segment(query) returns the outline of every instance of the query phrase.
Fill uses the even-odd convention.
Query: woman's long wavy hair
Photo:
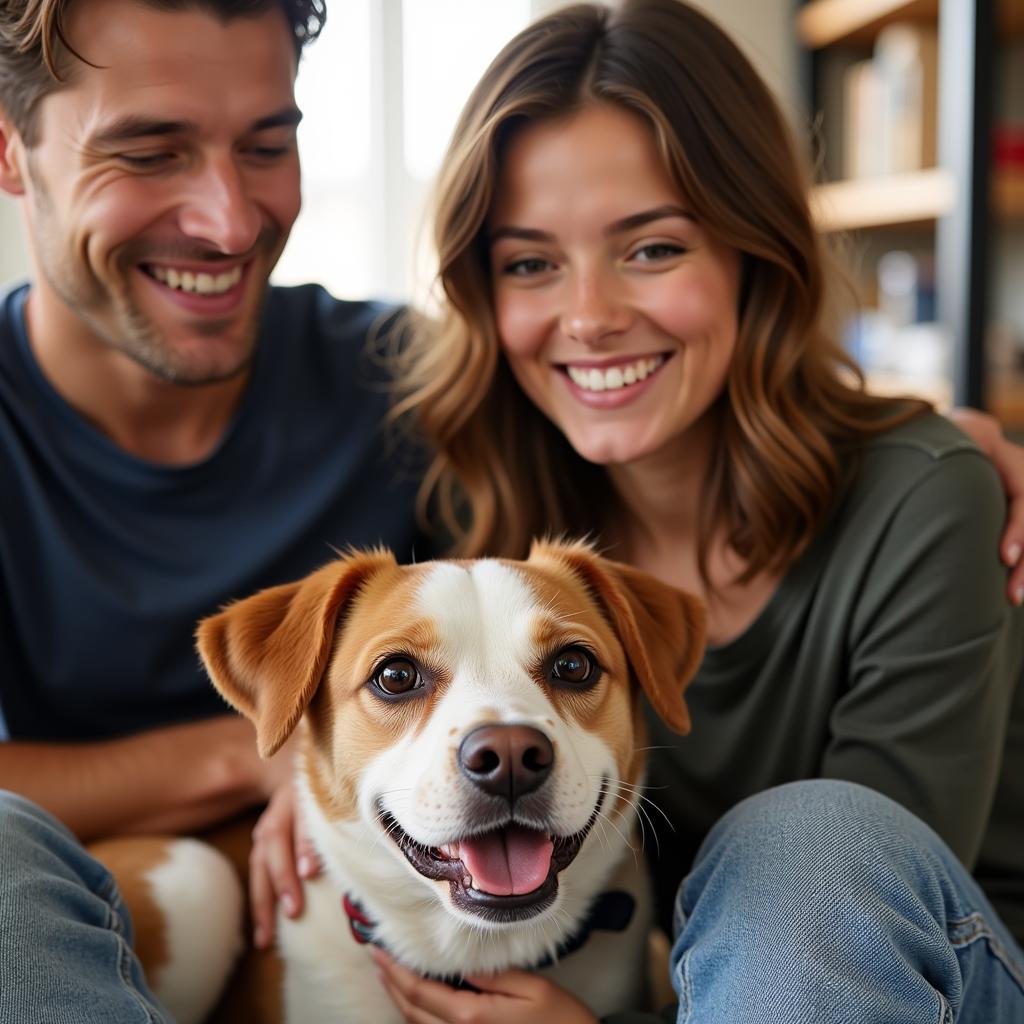
[[[925,403],[896,402],[865,394],[862,376],[825,325],[825,277],[830,261],[811,221],[807,200],[809,180],[777,103],[744,56],[714,22],[677,0],[628,0],[614,9],[590,4],[564,8],[536,22],[513,39],[492,63],[462,112],[440,172],[435,203],[434,229],[443,294],[440,322],[421,322],[398,361],[396,416],[410,416],[437,451],[421,492],[420,512],[440,516],[459,554],[524,556],[532,537],[550,533],[601,536],[619,507],[604,468],[585,462],[519,388],[501,355],[493,308],[487,227],[504,146],[522,126],[570,115],[591,103],[612,103],[633,112],[649,124],[668,173],[703,228],[740,252],[742,263],[737,340],[725,390],[713,408],[719,441],[701,497],[699,552],[713,532],[726,524],[728,541],[747,564],[742,579],[788,566],[820,528],[844,481],[862,439],[929,408]]]

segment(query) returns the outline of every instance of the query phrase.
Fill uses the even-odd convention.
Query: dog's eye
[[[374,684],[387,695],[395,696],[407,693],[422,685],[420,675],[415,665],[408,658],[396,657],[387,661],[378,669],[373,678]]]
[[[578,685],[593,682],[597,672],[597,666],[593,658],[583,649],[579,647],[569,647],[557,654],[551,664],[551,677],[558,682]]]

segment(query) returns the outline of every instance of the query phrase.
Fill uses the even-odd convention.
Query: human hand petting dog
[[[275,786],[265,809],[253,830],[250,857],[249,887],[254,946],[259,949],[270,947],[274,939],[276,910],[278,900],[284,913],[293,919],[301,914],[304,906],[302,881],[316,877],[320,871],[320,862],[313,845],[306,834],[298,808],[294,783],[294,743],[289,743],[271,759],[270,771]],[[284,771],[283,778],[279,777],[280,768]]]
[[[1007,520],[1000,546],[1000,556],[1010,570],[1007,583],[1007,593],[1012,603],[1018,605],[1024,603],[1024,510],[1024,448],[1007,439],[999,422],[989,414],[968,408],[957,408],[950,411],[949,416],[975,443],[990,459],[1000,476],[1007,495]]]
[[[556,1021],[560,1024],[597,1024],[598,1018],[585,1006],[562,988],[539,975],[514,970],[488,976],[467,976],[466,980],[481,992],[457,990],[441,982],[423,978],[399,964],[377,947],[369,950],[378,968],[378,976],[384,988],[408,1024],[467,1024],[535,1024],[539,1021]]]

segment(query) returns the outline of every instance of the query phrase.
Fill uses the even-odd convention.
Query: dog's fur
[[[279,916],[278,948],[283,970],[248,982],[267,989],[257,1001],[289,1024],[327,1020],[384,1023],[401,1020],[374,976],[366,951],[353,939],[339,905],[343,893],[358,902],[372,923],[372,939],[417,973],[452,978],[556,961],[542,969],[601,1015],[642,1001],[650,908],[641,859],[632,845],[645,758],[640,693],[680,733],[690,727],[682,693],[702,654],[703,613],[696,600],[579,545],[540,543],[525,562],[490,560],[400,566],[385,552],[354,553],[300,581],[261,592],[200,623],[198,649],[219,692],[254,723],[261,755],[272,755],[296,729],[301,730],[299,788],[306,826],[325,867],[324,877],[306,885],[307,909],[297,921]],[[638,909],[623,932],[594,931],[582,948],[558,958],[560,945],[579,931],[596,896],[610,888],[631,892]]]

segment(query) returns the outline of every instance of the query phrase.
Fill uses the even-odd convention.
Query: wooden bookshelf
[[[800,8],[797,17],[797,33],[802,44],[812,50],[834,45],[870,45],[882,27],[896,21],[937,21],[939,0],[813,0]],[[1001,33],[1012,35],[1024,34],[1024,0],[999,0],[996,9],[996,22]],[[965,0],[948,0],[955,4]]]
[[[1001,220],[1009,222],[1024,221],[1024,170],[997,172],[993,185],[993,206],[996,217]]]
[[[933,221],[951,210],[956,199],[956,179],[951,173],[940,167],[906,174],[846,180],[819,185],[812,192],[810,199],[812,212],[819,227],[825,231],[849,230]]]
[[[938,14],[938,0],[815,0],[801,7],[797,16],[797,29],[800,40],[807,48],[816,49],[837,44],[870,45],[882,27],[895,21],[916,20],[936,21]]]
[[[820,185],[813,189],[810,200],[813,215],[820,229],[828,232],[929,223],[949,212],[956,200],[956,179],[950,172],[939,167],[909,174],[839,181]],[[1024,171],[1000,172],[993,179],[992,208],[994,220],[1008,222],[1024,221]]]
[[[1024,376],[1018,371],[1003,371],[989,375],[986,387],[986,407],[1000,422],[1006,428],[1017,431],[1024,430]]]

